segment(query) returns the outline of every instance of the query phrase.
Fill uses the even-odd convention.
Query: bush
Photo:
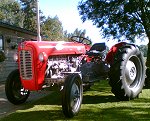
[[[6,58],[4,52],[0,50],[0,62],[3,62]]]

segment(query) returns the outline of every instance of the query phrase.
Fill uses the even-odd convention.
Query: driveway
[[[9,102],[6,97],[5,92],[5,85],[0,83],[0,118],[1,118],[11,113],[16,111],[17,110],[22,108],[24,106],[22,105],[14,105]],[[47,95],[51,92],[49,91],[39,91],[37,92],[31,92],[29,97],[27,101],[27,103],[32,102],[30,101],[34,101]]]

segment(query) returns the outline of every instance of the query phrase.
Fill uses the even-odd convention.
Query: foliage
[[[149,0],[119,0],[121,1],[115,0],[86,0],[85,2],[83,1],[79,2],[79,7],[78,5],[79,12],[82,17],[82,20],[85,21],[88,19],[93,21],[94,24],[102,30],[104,37],[108,38],[108,37],[112,36],[115,38],[113,39],[118,39],[120,40],[124,38],[128,38],[129,40],[134,41],[135,36],[139,35],[140,36],[144,36],[145,32],[149,38],[150,36],[148,36],[150,28],[150,4]]]
[[[54,121],[64,121],[68,120],[75,121],[149,121],[150,117],[149,112],[150,114],[150,90],[148,89],[144,89],[141,94],[140,94],[138,99],[136,99],[128,101],[118,101],[111,92],[111,89],[107,81],[103,80],[99,82],[94,84],[89,91],[85,92],[84,91],[83,101],[81,107],[81,109],[78,115],[71,119],[69,119],[65,118],[62,112],[61,101],[61,97],[60,92],[53,92],[45,97],[38,100],[34,102],[29,101],[28,103],[24,104],[24,109],[23,107],[19,110],[15,111],[17,112],[12,113],[4,118],[0,119],[0,121]]]
[[[79,30],[77,27],[74,32],[69,34],[68,35],[69,38],[73,36],[78,36],[85,37],[86,38],[85,34],[86,36],[86,30],[85,29],[83,30]],[[89,38],[88,36],[87,38]]]
[[[4,52],[0,50],[0,62],[3,62],[6,58]]]
[[[63,31],[62,24],[57,16],[56,16],[53,18],[49,17],[45,20],[43,22],[41,26],[42,35],[45,37],[45,40],[54,41],[60,41],[61,40],[62,41],[64,36],[63,35]]]
[[[24,17],[23,12],[22,12],[20,7],[21,7],[19,3],[17,1],[13,0],[1,0],[0,3],[0,21],[13,25],[20,27],[23,27],[23,21]]]
[[[24,14],[23,28],[33,31],[36,31],[37,26],[36,23],[36,0],[20,0],[22,10]]]
[[[68,41],[71,41],[71,37],[73,36],[77,36],[81,37],[86,38],[91,41],[91,40],[88,35],[87,37],[86,34],[86,30],[85,29],[83,30],[79,30],[77,27],[73,33],[67,33],[67,31],[64,32],[65,39],[66,37]],[[91,43],[92,43],[93,42],[91,42]]]

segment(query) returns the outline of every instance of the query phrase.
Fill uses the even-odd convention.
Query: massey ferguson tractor
[[[18,69],[11,72],[8,77],[6,82],[5,89],[8,100],[12,103],[16,105],[24,103],[27,99],[29,97],[30,91],[36,91],[44,89],[42,88],[47,88],[52,89],[55,85],[61,91],[62,95],[62,109],[65,116],[70,118],[74,116],[79,112],[82,102],[83,95],[83,91],[89,88],[97,81],[104,79],[108,79],[110,84],[112,92],[118,100],[128,100],[136,98],[141,92],[144,85],[145,75],[145,63],[142,54],[139,49],[136,45],[123,42],[121,42],[115,45],[106,53],[106,47],[105,43],[97,43],[90,47],[91,42],[87,39],[82,37],[72,37],[72,42],[67,42],[59,41],[61,42],[39,41],[27,41],[21,42],[18,46],[18,52],[14,56],[15,61],[18,63]]]

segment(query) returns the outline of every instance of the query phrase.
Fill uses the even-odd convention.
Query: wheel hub
[[[127,63],[125,71],[125,75],[127,84],[130,85],[134,82],[135,79],[137,74],[137,70],[135,64],[131,61],[129,60]]]
[[[71,92],[71,106],[75,108],[79,105],[78,104],[80,96],[79,89],[77,85],[75,84],[73,84]]]

